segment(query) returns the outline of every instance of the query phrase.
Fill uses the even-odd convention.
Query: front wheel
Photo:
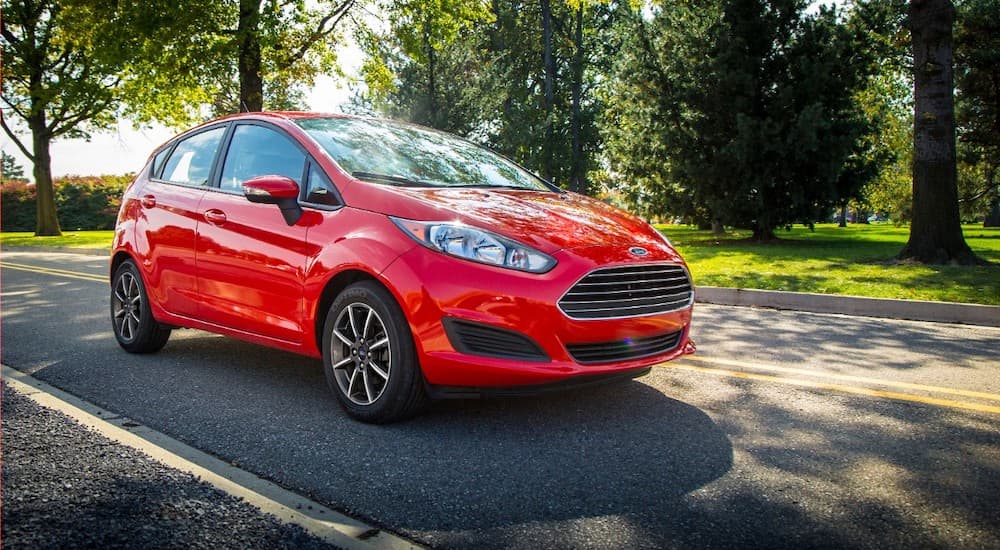
[[[412,334],[404,315],[392,295],[377,283],[368,281],[354,284],[345,289],[331,305],[324,325],[323,340],[324,370],[329,388],[349,415],[358,420],[371,423],[388,423],[412,416],[424,408],[428,400],[416,355]]]
[[[172,330],[161,325],[153,318],[150,308],[147,293],[137,267],[131,260],[127,260],[118,267],[112,279],[112,289],[110,303],[112,324],[116,339],[121,347],[131,353],[151,353],[159,350],[166,344]]]

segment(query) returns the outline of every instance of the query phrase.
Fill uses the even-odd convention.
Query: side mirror
[[[262,204],[274,204],[278,206],[288,226],[294,225],[301,218],[303,211],[298,201],[299,193],[299,186],[295,181],[287,177],[275,175],[266,175],[249,179],[243,183],[244,196],[250,202]]]

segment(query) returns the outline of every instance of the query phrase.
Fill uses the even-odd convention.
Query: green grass
[[[779,231],[780,242],[763,244],[748,241],[749,231],[731,231],[724,238],[683,226],[658,225],[684,256],[698,285],[760,289],[1000,305],[1000,228],[986,228],[976,225],[964,226],[966,241],[979,256],[996,264],[987,267],[933,266],[897,263],[892,260],[908,239],[908,228],[889,225],[852,225],[843,229],[831,224],[822,224],[813,233],[804,227],[795,227],[790,232]],[[67,232],[61,237],[35,237],[30,233],[0,233],[0,245],[16,246],[109,249],[114,231]]]
[[[966,242],[980,257],[996,264],[984,267],[930,266],[892,261],[908,240],[909,229],[886,224],[858,225],[840,228],[833,224],[821,224],[812,233],[807,227],[796,227],[789,231],[778,231],[779,242],[763,244],[749,241],[749,231],[732,231],[722,237],[683,226],[658,225],[686,259],[696,284],[701,285],[862,296],[1000,305],[1000,228],[984,228],[980,225],[963,226]]]
[[[113,229],[103,231],[65,231],[61,237],[37,237],[31,232],[0,232],[0,246],[63,248],[104,249],[110,250],[114,234]]]

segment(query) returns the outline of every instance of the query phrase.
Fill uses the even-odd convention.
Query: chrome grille
[[[670,264],[658,264],[603,268],[591,272],[572,287],[558,302],[560,309],[569,317],[575,319],[602,319],[632,317],[664,313],[683,309],[693,302],[693,290],[689,276],[682,266]]]

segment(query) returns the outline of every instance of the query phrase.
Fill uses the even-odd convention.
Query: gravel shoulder
[[[46,409],[4,384],[2,396],[2,548],[120,548],[124,547],[193,548],[331,548],[330,545],[295,526],[283,524],[275,518],[186,474],[154,461],[138,451],[101,436],[60,413]]]

